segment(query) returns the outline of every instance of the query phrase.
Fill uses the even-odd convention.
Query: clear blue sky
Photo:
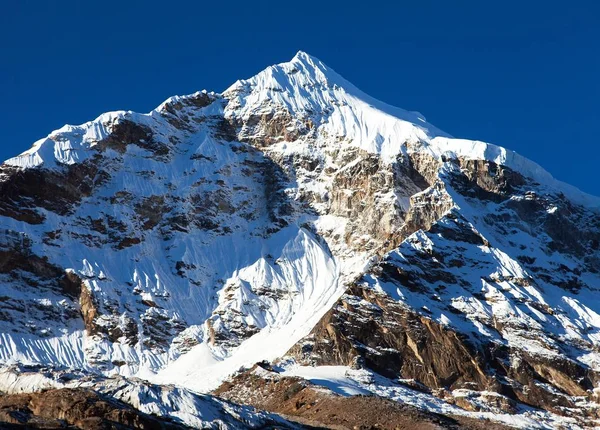
[[[421,111],[431,123],[456,136],[488,141],[513,149],[541,164],[556,177],[599,196],[600,129],[600,7],[596,1],[409,1],[386,2],[318,1],[273,2],[235,1],[16,1],[4,2],[0,22],[2,45],[0,52],[0,158],[5,159],[30,147],[31,143],[66,123],[82,123],[108,110],[149,111],[169,96],[204,89],[221,91],[238,79],[251,76],[271,64],[289,60],[300,49],[319,58],[364,91],[381,100],[406,109]]]

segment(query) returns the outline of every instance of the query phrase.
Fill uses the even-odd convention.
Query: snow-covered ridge
[[[592,208],[600,209],[600,198],[586,193],[571,185],[556,179],[540,165],[513,151],[503,147],[480,141],[440,137],[436,137],[429,142],[428,150],[438,159],[443,155],[448,158],[461,157],[473,160],[487,160],[507,167],[551,189],[561,192],[574,202]]]
[[[542,184],[563,192],[576,202],[593,207],[600,207],[600,199],[582,192],[574,187],[556,180],[538,164],[510,150],[485,142],[454,138],[427,122],[422,114],[394,107],[373,98],[360,90],[318,59],[300,50],[291,61],[271,66],[251,78],[238,81],[223,92],[223,96],[230,100],[224,116],[246,119],[254,115],[261,115],[283,108],[288,112],[301,118],[317,119],[320,132],[340,137],[350,144],[355,145],[371,153],[377,153],[390,162],[399,154],[407,151],[407,143],[419,143],[417,151],[424,151],[440,159],[441,155],[487,160],[504,165]],[[6,160],[5,164],[21,168],[44,167],[50,168],[58,164],[72,164],[85,160],[95,144],[109,134],[112,124],[124,118],[144,122],[163,111],[167,105],[196,95],[171,97],[149,113],[144,115],[122,111],[105,113],[94,120],[78,126],[67,125],[34,143],[33,147],[16,157]]]
[[[77,126],[67,125],[51,133],[45,138],[36,141],[30,149],[13,158],[6,160],[4,164],[25,169],[42,166],[50,168],[60,164],[72,164],[83,161],[87,158],[89,150],[98,142],[110,134],[109,125],[128,114],[124,111],[115,111],[102,114],[96,119]]]
[[[110,135],[115,125],[124,120],[128,120],[141,124],[160,127],[163,121],[161,114],[169,104],[184,102],[189,99],[195,98],[202,94],[214,94],[204,91],[184,96],[174,96],[170,97],[153,110],[146,114],[142,114],[131,111],[114,111],[103,113],[95,119],[79,125],[66,125],[52,132],[46,137],[35,142],[31,148],[17,156],[4,161],[4,164],[25,169],[38,167],[51,168],[61,165],[69,165],[85,161],[92,154],[92,149],[96,144]]]
[[[250,93],[246,96],[240,98],[239,102],[243,106],[242,115],[249,115],[251,110],[269,100],[276,105],[283,105],[291,112],[295,113],[327,111],[334,106],[340,106],[357,104],[361,107],[370,107],[403,122],[409,123],[418,128],[429,137],[449,135],[427,122],[421,113],[408,111],[384,103],[366,94],[356,87],[318,59],[300,50],[291,61],[271,66],[249,79],[237,81],[224,92],[225,96],[232,97],[239,93],[249,89]]]

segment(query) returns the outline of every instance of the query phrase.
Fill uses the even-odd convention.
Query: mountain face
[[[220,94],[205,91],[169,99],[148,114],[115,111],[79,126],[65,126],[0,166],[0,359],[5,366],[0,376],[0,392],[87,388],[132,405],[144,413],[159,414],[188,426],[226,428],[297,425],[205,394],[215,391],[221,398],[288,415],[309,416],[324,425],[341,424],[329,417],[304,414],[319,400],[276,409],[293,396],[322,385],[339,410],[356,407],[356,393],[460,419],[483,418],[519,428],[591,427],[600,424],[600,200],[557,181],[536,164],[511,151],[483,142],[455,139],[428,123],[421,114],[392,107],[369,97],[315,58],[300,51],[291,61],[267,68],[252,78],[239,81]]]

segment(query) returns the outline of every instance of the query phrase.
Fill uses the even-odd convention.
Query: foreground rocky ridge
[[[291,356],[299,365],[348,367],[380,374],[384,385],[403,381],[408,387],[467,410],[515,417],[509,424],[527,427],[538,418],[540,427],[558,425],[561,415],[569,426],[594,424],[598,418],[600,309],[596,299],[600,278],[600,201],[556,181],[535,164],[507,150],[484,143],[453,139],[426,122],[422,115],[391,107],[368,97],[315,58],[301,52],[290,62],[273,66],[219,94],[204,92],[170,99],[147,115],[114,111],[80,126],[65,126],[0,167],[0,283],[0,359],[80,369],[91,374],[140,376],[158,383],[175,383],[204,393],[214,389],[241,367]],[[397,388],[369,391],[380,396],[403,402]]]
[[[249,429],[291,429],[308,428],[286,420],[277,415],[227,401],[205,394],[198,394],[182,388],[156,385],[134,378],[113,377],[109,378],[76,370],[58,370],[50,367],[13,365],[0,368],[0,427],[6,423],[35,428],[80,428],[84,429],[107,428],[139,428],[150,429],[159,428],[172,429],[195,428],[226,430]]]
[[[250,404],[258,408],[278,413],[328,428],[351,429],[380,429],[385,430],[408,429],[484,429],[497,430],[510,428],[502,425],[459,416],[450,417],[427,412],[415,407],[376,396],[360,396],[344,397],[297,377],[282,376],[262,362],[257,367],[241,373],[225,383],[215,391],[217,395],[239,403]]]
[[[122,404],[111,399],[103,398],[93,391],[78,389],[59,389],[38,393],[26,393],[0,396],[0,421],[5,429],[32,428],[46,429],[69,428],[96,429],[118,428],[133,429],[153,428],[158,429],[185,429],[190,427],[180,425],[143,414],[129,406]]]

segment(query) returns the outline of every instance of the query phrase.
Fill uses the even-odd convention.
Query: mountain
[[[599,398],[600,370],[600,200],[556,180],[536,164],[507,149],[487,143],[454,138],[428,123],[422,114],[389,106],[363,93],[316,58],[300,51],[290,62],[275,65],[218,93],[204,91],[169,99],[148,114],[121,111],[107,113],[85,124],[63,127],[0,166],[0,350],[0,390],[9,393],[84,388],[191,427],[227,428],[306,425],[288,422],[273,413],[319,425],[361,426],[375,415],[352,413],[383,409],[376,425],[395,429],[385,416],[401,417],[410,408],[411,419],[434,420],[439,427],[476,426],[475,418],[523,428],[580,428],[600,425]],[[326,414],[313,406],[330,402],[335,413]]]

